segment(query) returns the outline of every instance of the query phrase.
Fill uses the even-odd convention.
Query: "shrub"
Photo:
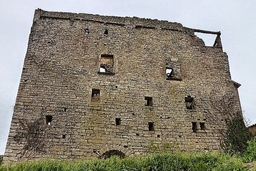
[[[202,154],[194,153],[196,154],[177,153],[179,154],[157,154],[146,156],[126,157],[128,158],[121,159],[117,157],[112,157],[108,159],[97,159],[88,161],[78,160],[69,161],[69,160],[60,161],[54,160],[48,160],[40,161],[26,162],[14,163],[9,165],[5,164],[0,166],[0,171],[88,171],[86,170],[95,171],[135,171],[139,170],[144,171],[181,171],[179,170],[188,171],[195,171],[228,170],[246,170],[246,169],[240,159],[223,154],[206,153]]]
[[[172,153],[174,152],[176,147],[178,144],[177,142],[165,143],[158,145],[160,144],[155,144],[152,140],[151,142],[147,147],[146,152],[149,154],[155,154],[159,153],[157,154],[164,153]]]
[[[245,162],[249,162],[256,161],[256,137],[253,137],[255,138],[247,142],[248,145],[243,157],[243,158]]]
[[[226,121],[227,125],[227,129],[226,132],[223,133],[223,141],[221,142],[221,146],[225,153],[231,154],[232,155],[236,154],[241,155],[245,152],[248,144],[247,143],[252,137],[252,136],[248,129],[245,125],[244,120],[242,117],[243,116],[238,115],[238,116]]]
[[[0,156],[0,166],[2,164],[3,160],[3,156],[1,154]]]

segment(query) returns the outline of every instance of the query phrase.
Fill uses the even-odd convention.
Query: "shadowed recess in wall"
[[[101,155],[100,154],[99,158],[104,159],[105,159],[109,158],[113,156],[117,156],[121,158],[124,158],[125,156],[126,155],[122,152],[118,150],[111,150],[107,151]]]

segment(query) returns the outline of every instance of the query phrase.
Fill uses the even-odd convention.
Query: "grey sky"
[[[256,53],[256,10],[256,0],[158,0],[65,0],[24,0],[20,1],[16,0],[7,0],[9,1],[0,0],[0,96],[0,154],[4,153],[6,143],[19,83],[22,68],[27,46],[30,30],[35,9],[39,8],[49,11],[57,11],[83,13],[120,16],[134,16],[153,19],[166,20],[173,22],[178,22],[188,27],[216,31],[221,31],[221,35],[223,48],[229,57],[232,79],[237,82],[243,84],[239,89],[240,97],[245,118],[250,121],[250,124],[256,123],[256,117],[254,114],[254,104],[256,101],[256,97],[253,93],[256,82],[254,79],[256,71],[256,59],[254,56]],[[213,44],[214,38],[210,36],[204,38],[208,46]]]

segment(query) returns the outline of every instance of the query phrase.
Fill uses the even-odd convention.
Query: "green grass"
[[[197,153],[193,154],[179,153],[176,154],[157,154],[145,156],[127,157],[123,159],[119,159],[118,157],[112,157],[106,160],[102,159],[87,160],[64,160],[60,161],[56,160],[50,160],[32,161],[13,163],[3,163],[0,167],[0,171],[208,171],[225,171],[234,170],[238,171],[249,170],[239,157],[232,157],[228,155],[220,153]]]

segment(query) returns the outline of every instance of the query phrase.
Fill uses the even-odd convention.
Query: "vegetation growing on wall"
[[[221,146],[225,153],[232,154],[230,155],[238,154],[240,155],[245,153],[247,148],[248,144],[247,142],[251,140],[252,136],[248,129],[245,125],[243,117],[240,115],[238,115],[238,116],[226,121],[227,123],[227,128],[226,132],[223,133],[223,141],[221,142]]]
[[[36,152],[41,153],[46,152],[44,151],[45,143],[42,138],[44,136],[47,126],[43,124],[42,123],[43,118],[39,118],[34,121],[30,122],[29,120],[25,119],[20,119],[18,123],[20,125],[19,126],[14,137],[14,141],[15,141],[19,144],[23,144],[23,147],[19,154],[18,153],[19,157],[23,157],[25,155],[29,156]]]

